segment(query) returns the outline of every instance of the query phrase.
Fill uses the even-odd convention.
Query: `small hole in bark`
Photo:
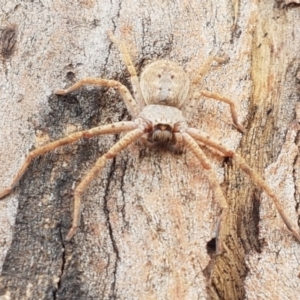
[[[0,55],[5,59],[9,59],[13,54],[17,41],[17,26],[14,24],[11,25],[2,29],[0,29]]]
[[[67,72],[66,77],[71,81],[73,81],[75,77],[75,74],[74,73],[70,71],[71,72]]]
[[[206,249],[208,254],[214,254],[216,251],[216,238],[212,238],[211,240],[207,242]]]

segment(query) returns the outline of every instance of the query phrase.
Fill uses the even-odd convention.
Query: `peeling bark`
[[[0,201],[1,232],[0,237],[2,269],[0,285],[0,299],[299,299],[300,246],[283,224],[272,202],[231,161],[208,149],[203,149],[213,163],[230,207],[227,225],[226,252],[216,256],[214,242],[216,225],[220,211],[204,171],[191,153],[174,154],[167,151],[146,149],[140,145],[132,145],[109,163],[84,194],[81,226],[70,243],[64,239],[71,225],[74,188],[96,159],[121,137],[110,135],[78,142],[35,159],[11,195]],[[1,57],[0,78],[0,129],[0,190],[8,186],[30,150],[75,131],[130,118],[121,97],[113,90],[97,87],[86,87],[63,98],[53,95],[53,89],[66,87],[84,77],[101,77],[118,80],[130,87],[128,74],[117,50],[106,36],[106,29],[113,30],[117,37],[125,39],[139,74],[145,65],[158,59],[170,59],[182,64],[189,74],[195,74],[209,55],[229,55],[230,61],[223,65],[214,65],[204,79],[203,88],[228,96],[237,103],[239,119],[247,129],[243,136],[232,126],[229,106],[207,99],[201,99],[190,124],[206,132],[243,156],[251,166],[258,170],[281,197],[283,205],[291,218],[297,225],[300,183],[299,166],[299,82],[300,12],[298,5],[280,5],[278,1],[263,3],[244,1],[183,1],[179,2],[135,1],[105,1],[81,0],[70,2],[57,1],[1,3],[0,53]]]

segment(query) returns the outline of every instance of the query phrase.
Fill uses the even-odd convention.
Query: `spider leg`
[[[75,191],[74,210],[72,226],[68,234],[67,235],[66,240],[68,241],[72,238],[76,231],[78,227],[80,222],[81,204],[81,197],[83,193],[86,189],[89,184],[103,168],[107,160],[115,157],[119,152],[138,139],[145,133],[145,128],[136,128],[136,129],[128,133],[120,140],[107,152],[99,158],[93,167],[88,172],[76,188]]]
[[[119,122],[107,125],[96,127],[89,130],[82,131],[71,134],[66,137],[49,143],[30,152],[26,158],[25,161],[14,178],[10,186],[0,192],[0,199],[4,197],[10,193],[23,175],[27,169],[31,161],[37,157],[55,149],[62,146],[75,142],[81,138],[90,138],[98,135],[107,134],[112,134],[132,130],[137,128],[139,126],[135,122],[129,121]]]
[[[120,41],[115,37],[111,31],[107,31],[107,34],[110,39],[117,47],[121,54],[123,60],[126,66],[129,73],[130,73],[132,86],[135,98],[137,100],[140,110],[145,106],[144,100],[143,99],[139,82],[136,70],[134,66],[131,58],[125,43]]]
[[[245,131],[244,127],[238,122],[237,114],[235,104],[232,100],[217,93],[213,93],[208,91],[201,91],[201,95],[218,101],[224,102],[230,105],[230,110],[233,122],[237,129],[242,133],[246,132]]]
[[[259,173],[252,168],[245,162],[244,158],[235,152],[229,149],[220,143],[212,139],[207,135],[202,133],[198,130],[194,128],[189,128],[185,131],[195,139],[204,143],[212,147],[217,149],[222,152],[227,156],[231,157],[236,163],[256,184],[258,186],[271,198],[277,210],[283,221],[287,227],[292,233],[296,239],[300,242],[300,235],[298,229],[292,223],[286,214],[282,205],[279,199],[276,194],[266,182],[260,175]]]
[[[224,247],[223,240],[225,236],[224,228],[226,216],[227,215],[228,207],[227,201],[223,193],[219,183],[216,175],[210,162],[193,137],[186,132],[182,132],[181,134],[184,142],[186,146],[197,158],[201,163],[204,169],[206,169],[208,173],[208,177],[213,190],[214,190],[215,197],[219,202],[220,206],[222,210],[217,231],[217,253],[223,252]]]
[[[79,81],[67,89],[63,90],[64,89],[57,89],[53,92],[57,95],[65,95],[70,93],[80,88],[85,85],[95,85],[116,88],[122,96],[128,110],[132,116],[137,116],[139,112],[139,109],[136,102],[133,98],[128,89],[123,84],[118,81],[99,78],[92,78],[88,77]]]
[[[224,63],[228,61],[227,57],[222,58],[222,57],[209,56],[204,64],[196,75],[191,79],[191,84],[195,87],[191,90],[197,90],[197,86],[199,86],[200,85],[202,80],[205,75],[209,70],[213,62],[215,61],[219,63]],[[193,92],[191,97],[186,109],[186,114],[188,119],[191,119],[194,109],[198,102],[198,100],[201,96],[202,95],[197,92]]]
[[[201,68],[199,72],[197,74],[191,81],[192,84],[195,85],[199,85],[201,82],[204,76],[209,70],[213,62],[215,61],[219,63],[224,63],[229,60],[228,59],[227,57],[223,58],[221,57],[209,56],[204,64]]]

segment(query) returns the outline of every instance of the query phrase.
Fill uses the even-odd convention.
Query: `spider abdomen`
[[[145,102],[148,106],[150,104],[165,105],[180,108],[185,101],[187,97],[189,90],[189,79],[182,67],[175,63],[170,61],[160,60],[147,65],[142,73],[140,79],[141,92]]]

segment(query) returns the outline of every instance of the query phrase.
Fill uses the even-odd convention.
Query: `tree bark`
[[[300,247],[279,216],[272,202],[231,160],[208,148],[203,149],[213,164],[230,207],[226,223],[225,251],[218,256],[215,250],[215,234],[220,208],[201,165],[191,153],[176,154],[168,151],[148,149],[135,143],[112,160],[90,185],[83,198],[81,225],[71,242],[64,240],[72,222],[74,188],[99,157],[122,136],[107,135],[78,142],[42,156],[34,160],[11,195],[0,201],[1,230],[0,235],[2,269],[0,285],[0,299],[299,299]],[[248,1],[109,1],[103,0],[12,2],[0,0],[1,11],[0,46],[1,50],[0,145],[0,191],[8,186],[30,150],[79,130],[130,118],[121,97],[114,90],[98,87],[85,87],[65,97],[58,97],[53,94],[54,89],[68,87],[83,77],[100,77],[117,80],[130,87],[129,76],[116,47],[107,39],[106,30],[112,30],[116,36],[126,42],[139,74],[146,64],[159,59],[173,60],[182,65],[190,76],[196,74],[210,55],[229,56],[229,61],[223,65],[214,64],[198,88],[220,93],[235,100],[239,119],[246,128],[245,135],[241,134],[233,127],[228,104],[201,98],[189,124],[200,129],[242,155],[266,180],[281,198],[283,206],[295,225],[299,220],[298,210],[300,198],[299,124],[300,120],[299,89],[300,10],[296,2]]]

